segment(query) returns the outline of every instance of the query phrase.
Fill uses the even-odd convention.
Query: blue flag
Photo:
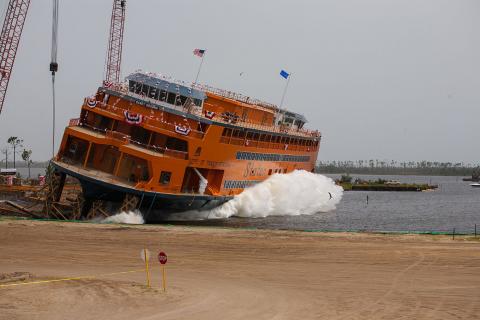
[[[288,78],[290,75],[289,73],[284,70],[281,70],[280,74],[283,78],[288,79]]]

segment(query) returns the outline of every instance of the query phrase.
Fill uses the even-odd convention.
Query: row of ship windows
[[[250,131],[246,131],[243,129],[236,129],[224,128],[222,135],[224,137],[229,137],[237,139],[245,139],[248,141],[256,141],[272,143],[279,143],[288,145],[292,145],[309,146],[318,147],[319,143],[319,139],[305,139],[294,137],[275,135],[276,134],[259,133]]]
[[[202,100],[197,99],[193,99],[174,93],[154,87],[141,83],[130,80],[129,83],[129,91],[147,97],[174,105],[180,105],[184,106],[189,99],[197,106],[202,106]]]
[[[243,189],[254,185],[260,182],[261,181],[240,181],[228,180],[224,182],[224,188],[227,189]]]
[[[248,160],[261,161],[294,162],[307,162],[310,160],[310,156],[283,155],[281,154],[266,154],[246,152],[237,152],[236,157],[237,160]]]

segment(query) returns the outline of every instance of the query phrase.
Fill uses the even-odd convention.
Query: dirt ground
[[[214,228],[158,226],[131,226],[0,220],[0,319],[480,319],[480,242],[464,238],[453,240],[446,236],[311,233],[276,231],[238,230]],[[151,275],[153,288],[145,287],[145,272],[136,272],[114,275],[105,274],[143,269],[140,251],[145,246],[152,251]],[[166,294],[161,290],[161,269],[155,258],[160,249],[168,254]],[[98,276],[94,278],[13,286],[3,285],[80,276]]]

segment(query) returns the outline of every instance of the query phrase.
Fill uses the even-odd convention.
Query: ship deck
[[[187,117],[192,117],[196,120],[200,119],[207,123],[216,123],[232,127],[238,127],[272,133],[308,138],[320,138],[322,133],[317,130],[299,129],[284,127],[276,125],[264,125],[247,121],[243,121],[239,119],[234,123],[225,119],[218,115],[213,118],[207,118],[200,108],[193,109],[188,113],[185,112],[183,107],[175,107],[169,104],[138,94],[131,92],[124,88],[103,88],[103,90],[109,94],[123,98],[141,104],[148,108],[153,108],[159,110],[164,110]],[[256,108],[263,109],[264,107],[255,105]],[[110,109],[105,104],[104,109]],[[225,99],[233,99],[227,96],[226,95]]]
[[[130,182],[119,177],[102,171],[89,168],[82,168],[76,165],[69,164],[62,161],[55,160],[51,162],[56,168],[58,170],[64,172],[64,173],[80,180],[107,185],[111,188],[121,192],[142,195],[153,195],[157,197],[165,197],[192,198],[202,200],[213,200],[217,199],[228,200],[234,197],[230,196],[218,195],[208,195],[196,193],[178,193],[158,192],[145,189],[142,182],[138,183]]]

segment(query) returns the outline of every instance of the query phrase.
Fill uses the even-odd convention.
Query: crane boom
[[[121,62],[122,56],[123,40],[125,20],[126,0],[114,0],[111,21],[110,33],[109,40],[107,57],[106,74],[104,83],[108,84],[117,83],[120,81]]]
[[[7,91],[10,78],[13,68],[17,51],[30,3],[30,0],[9,0],[8,6],[6,11],[5,18],[0,36],[0,113],[1,113]]]

